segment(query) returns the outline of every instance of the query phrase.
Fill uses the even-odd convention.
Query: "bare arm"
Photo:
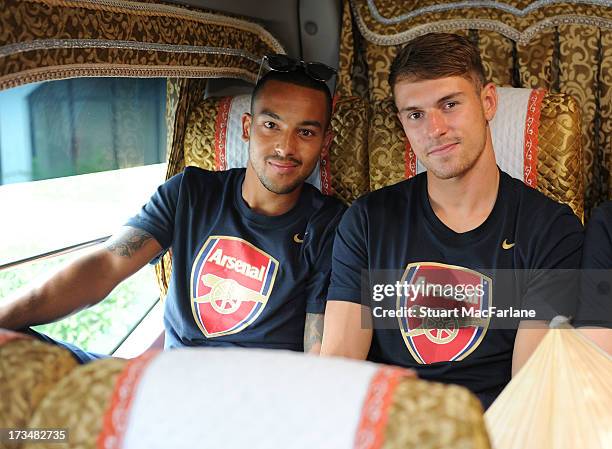
[[[304,352],[306,353],[319,354],[321,349],[321,344],[323,333],[324,315],[316,313],[307,313],[306,316],[304,336]]]
[[[161,247],[151,235],[140,229],[125,227],[107,241],[103,247],[75,261],[55,274],[41,285],[23,294],[10,297],[0,302],[0,327],[11,329],[18,329],[37,324],[52,322],[80,309],[96,304],[109,294],[116,285],[142,267],[161,251]]]
[[[582,327],[578,329],[582,334],[588,338],[603,350],[612,356],[612,329],[608,328],[598,327]]]
[[[339,356],[363,360],[366,358],[369,351],[372,339],[372,327],[370,319],[371,315],[368,308],[365,308],[360,304],[343,301],[328,301],[326,307],[321,355]],[[363,308],[363,316],[368,318],[366,322],[362,322],[362,310]]]
[[[514,377],[529,359],[546,334],[549,328],[547,323],[543,321],[521,321],[517,333],[514,345],[512,364],[512,376]]]

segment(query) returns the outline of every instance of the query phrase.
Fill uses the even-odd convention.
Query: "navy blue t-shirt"
[[[582,287],[580,301],[574,325],[579,326],[595,326],[612,328],[612,201],[608,201],[593,210],[586,228],[582,262]]]
[[[138,214],[125,225],[142,229],[151,234],[165,250],[172,248],[172,273],[165,305],[164,322],[166,330],[166,347],[195,346],[238,346],[303,350],[303,334],[306,313],[323,313],[331,266],[331,253],[335,229],[345,208],[339,200],[323,195],[311,185],[305,183],[296,206],[283,215],[271,217],[257,214],[248,207],[241,195],[245,169],[237,169],[221,172],[211,172],[194,167],[189,167],[162,185]]]
[[[446,293],[409,294],[404,292],[391,302],[399,309],[417,307],[416,311],[447,308],[449,301],[456,303],[464,298],[467,308],[486,308],[499,303],[499,298],[513,288],[524,304],[547,310],[541,303],[542,287],[547,281],[544,276],[528,270],[542,268],[579,268],[583,236],[581,224],[569,207],[557,203],[500,171],[500,185],[493,210],[482,224],[469,232],[457,233],[449,228],[435,215],[428,198],[426,173],[371,193],[357,200],[346,212],[338,228],[334,244],[332,275],[327,299],[367,304],[372,314],[379,304],[372,293],[376,282],[386,277],[379,270],[392,270],[385,282],[404,281],[417,287],[419,283],[432,285],[472,288],[472,293],[460,299],[445,297]],[[478,395],[487,407],[511,378],[512,354],[516,329],[489,326],[488,322],[475,319],[471,323],[446,317],[440,328],[423,328],[424,319],[399,316],[377,324],[375,318],[373,339],[368,358],[373,361],[414,368],[422,378],[466,386]],[[490,276],[491,271],[507,271],[500,285],[496,285]],[[525,281],[517,285],[508,273]],[[364,276],[364,290],[361,289],[362,272]],[[483,290],[479,296],[474,293],[477,289]],[[427,322],[435,323],[435,317]]]

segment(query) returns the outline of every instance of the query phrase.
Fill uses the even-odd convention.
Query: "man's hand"
[[[95,304],[107,296],[117,284],[140,269],[161,251],[161,247],[151,235],[140,229],[124,227],[100,248],[68,265],[55,274],[41,285],[21,295],[16,295],[0,301],[0,327],[17,330],[28,326],[52,322],[78,310]]]
[[[612,356],[612,329],[608,328],[596,327],[582,327],[578,328],[579,332],[588,338],[593,342],[600,348]]]
[[[528,360],[531,356],[546,334],[549,329],[548,323],[544,321],[520,321],[515,340],[512,361],[512,377],[514,377]]]
[[[369,309],[357,303],[342,301],[328,301],[326,307],[321,355],[339,356],[363,360],[367,357],[370,347],[373,333]],[[362,315],[368,318],[367,322],[362,322]]]

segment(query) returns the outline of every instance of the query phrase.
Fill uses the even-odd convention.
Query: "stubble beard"
[[[294,182],[288,185],[284,185],[282,186],[278,185],[266,177],[265,174],[257,172],[257,175],[259,180],[264,187],[269,191],[276,194],[282,195],[291,193],[303,184],[304,180],[300,179],[295,180]]]
[[[460,177],[470,170],[476,163],[480,154],[480,153],[473,159],[464,158],[454,163],[450,161],[445,164],[442,160],[440,164],[423,163],[429,172],[431,172],[437,179],[445,180]]]
[[[305,177],[299,177],[289,184],[286,185],[277,183],[270,179],[265,173],[265,169],[267,165],[267,161],[271,159],[278,160],[283,160],[281,159],[272,157],[268,157],[264,159],[262,166],[258,166],[251,159],[250,162],[261,184],[270,192],[281,195],[290,194],[303,185],[303,184],[310,174],[309,172]]]
[[[464,153],[456,155],[458,160],[454,161],[455,157],[451,154],[448,161],[441,161],[437,164],[432,163],[429,161],[422,161],[423,165],[437,178],[442,180],[446,180],[463,176],[472,169],[483,155],[486,144],[486,128],[485,130],[485,134],[480,142],[477,142],[475,146],[480,149],[476,152],[466,152],[464,147]],[[463,139],[458,139],[455,143],[460,146],[464,144]],[[435,145],[431,145],[430,147],[435,147],[441,145],[437,142]]]

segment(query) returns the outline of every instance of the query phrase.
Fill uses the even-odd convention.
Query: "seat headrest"
[[[347,359],[315,357],[288,351],[229,348],[187,348],[149,354],[126,363],[121,373],[104,371],[109,379],[100,386],[100,377],[93,368],[96,364],[106,371],[108,361],[96,361],[87,365],[75,387],[85,391],[88,379],[105,396],[96,399],[110,405],[102,416],[70,418],[71,435],[85,435],[91,443],[97,439],[98,447],[121,447],[127,449],[188,448],[200,445],[228,448],[331,448],[432,447],[445,448],[456,447],[458,440],[463,446],[478,449],[489,449],[480,403],[466,388],[421,381],[404,369]],[[104,423],[98,435],[81,425],[82,421]],[[180,413],[167,413],[173,405],[180,404]],[[445,427],[431,426],[431,421],[444,420]],[[100,408],[87,407],[87,413],[100,414]],[[70,385],[63,385],[64,395],[69,396]],[[53,406],[61,409],[64,405],[60,399]],[[49,406],[43,416],[52,419]],[[50,394],[60,398],[60,388]],[[111,399],[108,385],[114,385]],[[83,447],[91,447],[83,440]]]
[[[72,357],[71,353],[63,348],[41,342],[27,335],[0,329],[0,398],[0,422],[3,427],[14,428],[27,428],[33,414],[47,394],[52,389],[77,366],[76,360]]]

